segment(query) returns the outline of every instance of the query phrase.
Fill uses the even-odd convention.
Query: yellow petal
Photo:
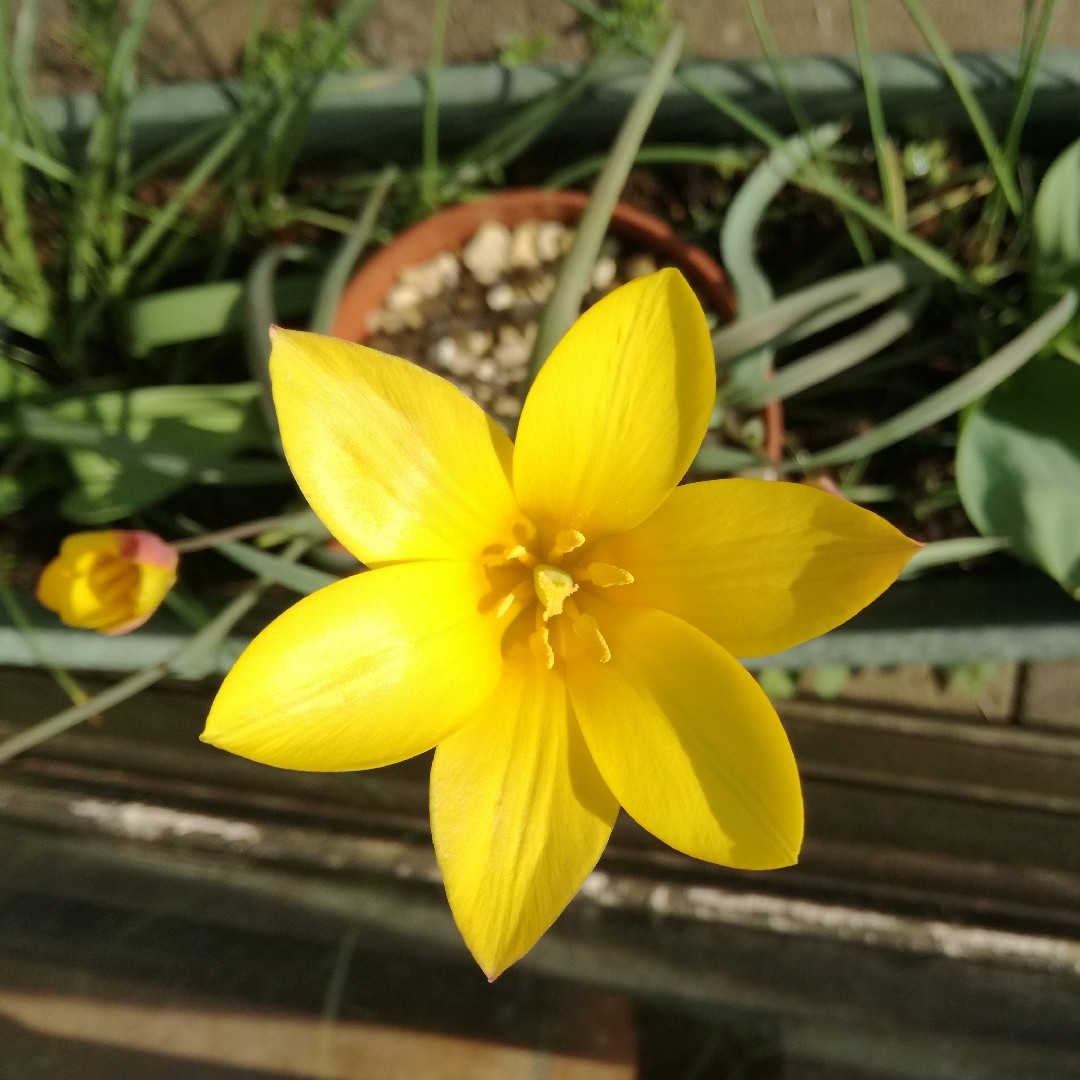
[[[729,478],[680,486],[657,512],[633,531],[605,539],[590,550],[589,558],[617,565],[633,575],[633,583],[606,589],[604,599],[617,603],[649,606],[668,611],[702,630],[736,657],[757,657],[779,652],[841,624],[883,592],[920,547],[876,514],[808,485]]]
[[[161,604],[176,581],[176,570],[142,561],[136,564],[138,575],[137,583],[132,592],[130,611],[126,617],[114,623],[101,626],[101,632],[114,636],[130,632],[147,622]]]
[[[581,649],[574,653],[571,634],[562,634],[567,650],[567,679],[572,705],[591,753],[613,794],[632,817],[670,846],[700,859],[746,869],[765,869],[789,865],[797,859],[803,831],[802,798],[796,765],[785,733],[767,697],[740,664],[704,634],[671,615],[652,609],[618,606],[584,595],[579,605],[595,616],[612,658],[603,664]]]
[[[450,905],[467,946],[490,979],[497,975],[531,948],[564,908],[599,859],[619,808],[599,774],[568,706],[565,683],[558,673],[544,669],[522,646],[522,655],[506,659],[500,687],[474,718],[437,748],[431,774],[431,820],[433,837]]]
[[[393,566],[351,577],[306,597],[275,620],[245,650],[225,680],[213,704],[202,739],[226,750],[271,765],[294,769],[329,771],[367,769],[404,759],[429,749],[448,735],[493,692],[501,670],[500,639],[505,624],[477,610],[488,587],[483,574],[469,563],[423,562]]]
[[[514,486],[520,505],[535,523],[553,536],[557,530],[577,529],[589,540],[638,525],[657,508],[685,474],[705,434],[715,395],[714,362],[707,325],[698,301],[681,273],[668,269],[631,282],[610,293],[582,315],[550,354],[524,404],[514,454]]]
[[[403,560],[473,558],[491,544],[507,545],[526,538],[510,485],[512,444],[499,426],[448,382],[408,362],[356,344],[296,331],[276,330],[271,361],[274,399],[288,462],[306,498],[333,534],[356,556],[370,566]]]

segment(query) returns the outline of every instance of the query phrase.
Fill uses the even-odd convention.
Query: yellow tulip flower
[[[796,764],[777,714],[750,674],[734,659],[778,652],[843,622],[886,588],[918,546],[876,515],[832,495],[801,485],[736,478],[678,486],[706,433],[716,391],[709,331],[697,299],[678,271],[665,270],[622,286],[585,312],[552,353],[524,404],[516,442],[447,381],[402,360],[331,338],[278,329],[270,365],[284,448],[304,495],[335,536],[372,570],[322,589],[285,612],[253,641],[221,686],[202,737],[216,746],[274,766],[308,770],[357,770],[382,766],[437,747],[431,773],[431,825],[449,902],[465,942],[491,978],[527,952],[566,905],[599,859],[619,808],[678,851],[727,866],[760,869],[791,865],[800,851],[804,816]]]
[[[59,614],[65,624],[72,627],[92,629],[108,635],[124,634],[144,624],[156,610],[176,581],[177,551],[156,534],[140,530],[105,530],[71,534],[63,540],[58,556],[45,567],[38,580],[37,597],[45,607]]]

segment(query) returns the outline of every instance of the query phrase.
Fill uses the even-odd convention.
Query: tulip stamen
[[[556,565],[560,564],[563,556],[580,547],[585,543],[585,537],[579,530],[567,529],[556,533],[555,542],[548,555],[547,561]]]
[[[506,548],[503,556],[506,561],[512,561],[517,560],[528,569],[533,569],[539,561],[537,557],[527,550],[524,546],[519,544],[512,546]]]
[[[528,600],[533,590],[532,582],[527,577],[517,584],[511,591],[501,598],[496,607],[495,612],[497,618],[503,618],[516,603],[521,603]]]
[[[605,663],[611,660],[610,649],[600,630],[597,620],[591,615],[587,613],[582,613],[572,623],[572,627],[576,635],[583,640],[594,656],[601,663]]]
[[[536,613],[536,623],[537,629],[529,636],[529,647],[535,658],[548,670],[553,669],[555,657],[550,641],[550,634],[539,606]]]
[[[634,577],[630,572],[610,564],[596,562],[590,564],[583,570],[574,568],[573,575],[576,581],[588,581],[602,588],[633,583]]]

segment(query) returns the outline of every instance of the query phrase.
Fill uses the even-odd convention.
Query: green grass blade
[[[850,0],[850,9],[853,29],[871,132],[876,154],[883,197],[890,216],[896,225],[902,228],[906,227],[906,197],[903,190],[903,176],[897,169],[891,167],[891,163],[895,158],[895,150],[887,132],[870,42],[864,0]]]
[[[33,95],[31,78],[40,4],[40,0],[21,0],[15,23],[15,27],[11,50],[11,70],[14,82],[20,93],[31,99]]]
[[[617,201],[641,144],[681,54],[683,31],[678,26],[670,35],[637,93],[611,148],[608,161],[593,187],[588,206],[578,224],[573,245],[561,266],[555,288],[542,313],[529,369],[529,379],[533,379],[555,345],[578,317],[582,299]]]
[[[878,427],[801,461],[785,463],[788,471],[808,471],[827,466],[842,464],[871,455],[955,413],[984,395],[1016,371],[1050,341],[1069,320],[1077,309],[1077,293],[1070,289],[1057,303],[1009,343],[961,377]]]
[[[935,25],[926,12],[921,0],[903,0],[904,6],[937,59],[962,103],[981,143],[1000,187],[1013,213],[1020,217],[1023,211],[1023,203],[1013,172],[985,114],[947,44]]]
[[[775,81],[801,133],[806,137],[812,125],[809,118],[797,96],[793,91],[784,72],[781,56],[762,6],[760,0],[746,0],[746,5],[764,54],[772,72]]]
[[[188,203],[228,159],[248,133],[250,119],[242,116],[237,119],[185,178],[178,189],[168,202],[153,214],[144,230],[128,250],[118,265],[114,266],[109,276],[110,291],[115,297],[123,293],[133,273],[151,253],[161,239],[173,226]]]
[[[774,79],[802,135],[810,139],[811,123],[805,110],[790,85],[785,72],[781,55],[774,39],[760,0],[746,0],[747,7]],[[843,212],[844,223],[863,265],[871,265],[875,260],[875,253],[862,223],[848,212]],[[820,168],[827,172],[833,172],[820,153],[815,150],[814,158]],[[814,150],[814,142],[811,138],[810,145]]]
[[[69,186],[75,185],[77,178],[75,172],[66,165],[43,153],[7,133],[0,131],[0,147],[7,151],[16,159],[47,176]]]
[[[429,55],[424,86],[423,139],[422,152],[421,193],[426,205],[432,208],[437,205],[440,184],[438,135],[439,117],[439,81],[445,48],[445,37],[449,12],[450,0],[435,0],[429,47]]]
[[[888,215],[853,192],[849,191],[837,177],[811,164],[794,181],[829,198],[842,209],[849,210],[884,235],[893,243],[913,255],[937,273],[970,291],[979,292],[979,286],[960,266],[945,253],[896,225]],[[688,73],[679,73],[675,76],[683,85],[723,113],[754,137],[770,148],[776,148],[784,143],[784,136],[729,96],[708,86]],[[563,0],[571,7],[593,22],[610,30],[617,24],[610,12],[604,11],[588,0]],[[630,38],[627,43],[641,55],[652,60],[653,50],[638,38]]]
[[[756,151],[736,148],[683,144],[663,145],[642,147],[635,158],[634,165],[655,164],[703,164],[712,166],[725,173],[731,173],[750,170],[760,163],[761,154]],[[547,189],[558,190],[571,186],[601,171],[607,159],[605,154],[597,154],[584,159],[553,174],[544,184]]]
[[[456,196],[462,187],[480,180],[496,181],[501,178],[501,171],[535,141],[549,125],[606,72],[622,48],[621,37],[611,42],[569,81],[520,111],[489,136],[463,154],[455,164],[449,182],[444,186],[441,197],[444,201]],[[600,156],[600,163],[594,171],[599,172],[607,156]]]
[[[118,164],[123,156],[129,104],[135,89],[137,54],[155,0],[134,0],[111,60],[105,86],[90,132],[85,153],[84,184],[78,200],[69,238],[70,264],[68,289],[70,298],[77,303],[85,301],[89,296],[92,278],[101,266],[100,244],[104,242],[108,229],[107,214],[117,187]]]
[[[359,256],[369,241],[387,196],[398,176],[397,166],[389,165],[383,171],[379,180],[368,196],[352,230],[344,239],[323,277],[317,296],[309,327],[314,332],[328,334],[334,322],[341,296]]]

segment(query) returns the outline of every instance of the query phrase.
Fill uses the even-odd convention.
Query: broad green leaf
[[[1045,357],[1033,361],[987,396],[967,417],[957,449],[957,473],[959,492],[966,512],[982,534],[1009,537],[1012,553],[1043,568],[1076,598],[1080,600],[1080,367],[1060,357]]]
[[[1060,154],[1046,173],[1038,190],[1032,214],[1032,226],[1038,277],[1047,279],[1058,277],[1080,268],[1080,139]]]
[[[128,309],[128,328],[129,350],[132,356],[143,357],[157,347],[218,336],[244,327],[243,302],[245,283],[241,281],[226,281],[171,290],[146,296],[132,303]],[[292,275],[276,280],[274,287],[275,309],[281,317],[293,318],[310,312],[320,281],[313,275]]]
[[[63,447],[79,487],[64,498],[60,510],[71,520],[89,524],[103,524],[150,506],[190,483],[248,484],[286,481],[288,472],[280,462],[230,459],[246,449],[267,448],[267,434],[258,403],[258,387],[250,383],[228,386],[168,386],[70,397],[46,408],[26,405],[19,412],[23,434],[31,440]]]

